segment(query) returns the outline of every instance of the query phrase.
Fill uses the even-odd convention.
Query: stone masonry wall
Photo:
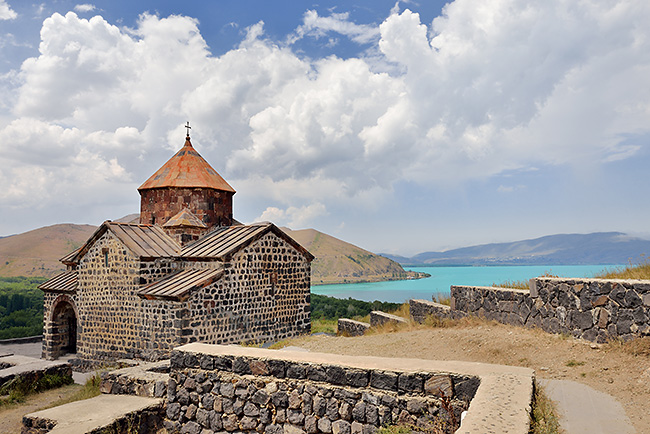
[[[201,433],[203,429],[215,432],[233,432],[277,434],[374,434],[380,426],[399,422],[431,429],[436,426],[443,432],[453,432],[458,428],[461,412],[467,409],[480,382],[477,377],[437,372],[405,372],[375,369],[363,369],[333,364],[297,362],[282,359],[282,355],[265,357],[199,354],[175,350],[171,358],[171,370],[167,393],[167,420],[165,425],[169,432]]]
[[[552,333],[568,333],[575,337],[602,343],[611,338],[620,338],[626,340],[637,337],[650,335],[650,281],[587,279],[538,278],[531,280],[531,291],[500,288],[451,286],[452,310],[496,320],[503,323],[516,325],[535,326]]]
[[[236,254],[229,263],[224,264],[224,275],[217,282],[198,291],[189,298],[186,320],[183,325],[183,344],[197,341],[218,344],[280,340],[310,332],[310,264],[297,250],[276,235],[269,233]]]
[[[207,188],[158,188],[152,189],[140,190],[141,202],[140,224],[155,224],[162,225],[186,207],[210,228],[216,226],[232,226],[232,201],[233,193]]]
[[[93,244],[77,268],[78,274],[77,308],[81,315],[78,319],[78,334],[77,355],[83,358],[94,359],[113,359],[127,357],[133,358],[146,345],[142,333],[142,320],[140,314],[141,299],[134,293],[140,281],[140,262],[109,230]]]
[[[171,349],[179,344],[182,340],[183,314],[187,312],[186,303],[164,300],[150,300],[144,299],[142,302],[142,338],[146,345],[140,355],[143,358],[149,360],[160,360],[169,356]]]
[[[175,346],[190,342],[222,343],[263,342],[293,337],[310,331],[310,263],[294,247],[271,232],[238,252],[226,263],[216,261],[190,262],[164,258],[148,261],[136,257],[108,230],[92,246],[77,266],[78,286],[76,293],[61,294],[45,291],[43,357],[55,358],[61,355],[66,344],[66,318],[51,319],[53,307],[56,313],[56,300],[66,297],[72,307],[65,311],[69,317],[74,307],[77,330],[76,352],[79,358],[97,361],[133,358],[156,360],[167,357]],[[224,272],[220,279],[204,288],[193,289],[188,300],[182,301],[143,299],[137,294],[141,286],[155,281],[184,268],[210,268],[223,267]]]

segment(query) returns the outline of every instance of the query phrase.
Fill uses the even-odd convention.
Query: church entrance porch
[[[51,331],[50,343],[51,341],[50,353],[48,358],[55,359],[65,354],[69,354],[76,353],[77,349],[77,316],[71,300],[65,299],[59,301],[55,306],[52,312],[51,325],[50,329]]]

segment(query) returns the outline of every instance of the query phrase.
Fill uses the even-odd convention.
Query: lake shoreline
[[[366,301],[380,301],[400,303],[406,302],[410,299],[423,299],[430,300],[435,296],[448,296],[451,285],[480,286],[489,286],[498,285],[504,282],[523,281],[546,274],[550,274],[568,278],[589,278],[604,271],[624,267],[620,264],[579,265],[575,266],[557,265],[529,266],[493,266],[409,267],[406,271],[424,272],[431,275],[427,278],[370,282],[354,282],[335,284],[312,285],[312,293],[345,299],[350,298]]]

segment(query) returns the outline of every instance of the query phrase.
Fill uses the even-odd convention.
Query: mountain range
[[[572,265],[587,264],[592,265],[637,263],[645,260],[644,255],[650,255],[650,240],[634,237],[618,232],[605,232],[586,234],[560,234],[513,242],[478,245],[439,252],[424,252],[409,258],[387,254],[375,254],[362,248],[313,229],[295,230],[281,228],[316,256],[312,264],[312,284],[346,283],[391,280],[420,277],[417,273],[405,271],[401,265]],[[59,259],[83,244],[95,230],[95,225],[58,224],[15,235],[0,238],[0,276],[53,276],[64,269]],[[138,215],[130,215],[115,221],[131,222]]]
[[[313,229],[309,229],[293,231],[287,228],[282,228],[315,256],[312,266],[312,284],[345,283],[392,280],[418,277],[418,273],[405,271],[397,262],[370,252],[359,247]],[[92,225],[58,224],[41,228],[20,234],[0,238],[0,277],[19,276],[35,276],[50,277],[64,270],[64,266],[60,263],[59,259],[79,247],[90,237],[97,227]],[[138,220],[139,215],[133,214],[114,221],[126,222]]]
[[[592,265],[637,263],[645,260],[646,255],[650,256],[650,240],[630,236],[620,232],[599,232],[587,234],[560,234],[513,242],[478,245],[439,252],[424,252],[411,257],[406,257],[387,254],[380,254],[404,265],[573,265],[588,264]]]

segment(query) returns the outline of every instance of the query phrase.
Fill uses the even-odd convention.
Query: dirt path
[[[539,331],[486,322],[478,325],[448,328],[430,328],[404,332],[370,335],[352,338],[345,337],[311,336],[292,341],[291,345],[307,348],[311,351],[355,355],[370,355],[388,357],[402,357],[428,359],[472,361],[530,367],[535,369],[537,377],[548,379],[567,379],[588,385],[599,391],[612,395],[619,401],[638,433],[650,433],[650,358],[646,356],[633,356],[614,346],[599,346],[557,335],[552,335]]]
[[[79,390],[82,386],[75,384],[72,385],[50,390],[29,396],[24,403],[14,405],[6,407],[0,407],[0,434],[15,434],[21,432],[23,415],[37,411],[44,408],[61,399],[67,398]]]

